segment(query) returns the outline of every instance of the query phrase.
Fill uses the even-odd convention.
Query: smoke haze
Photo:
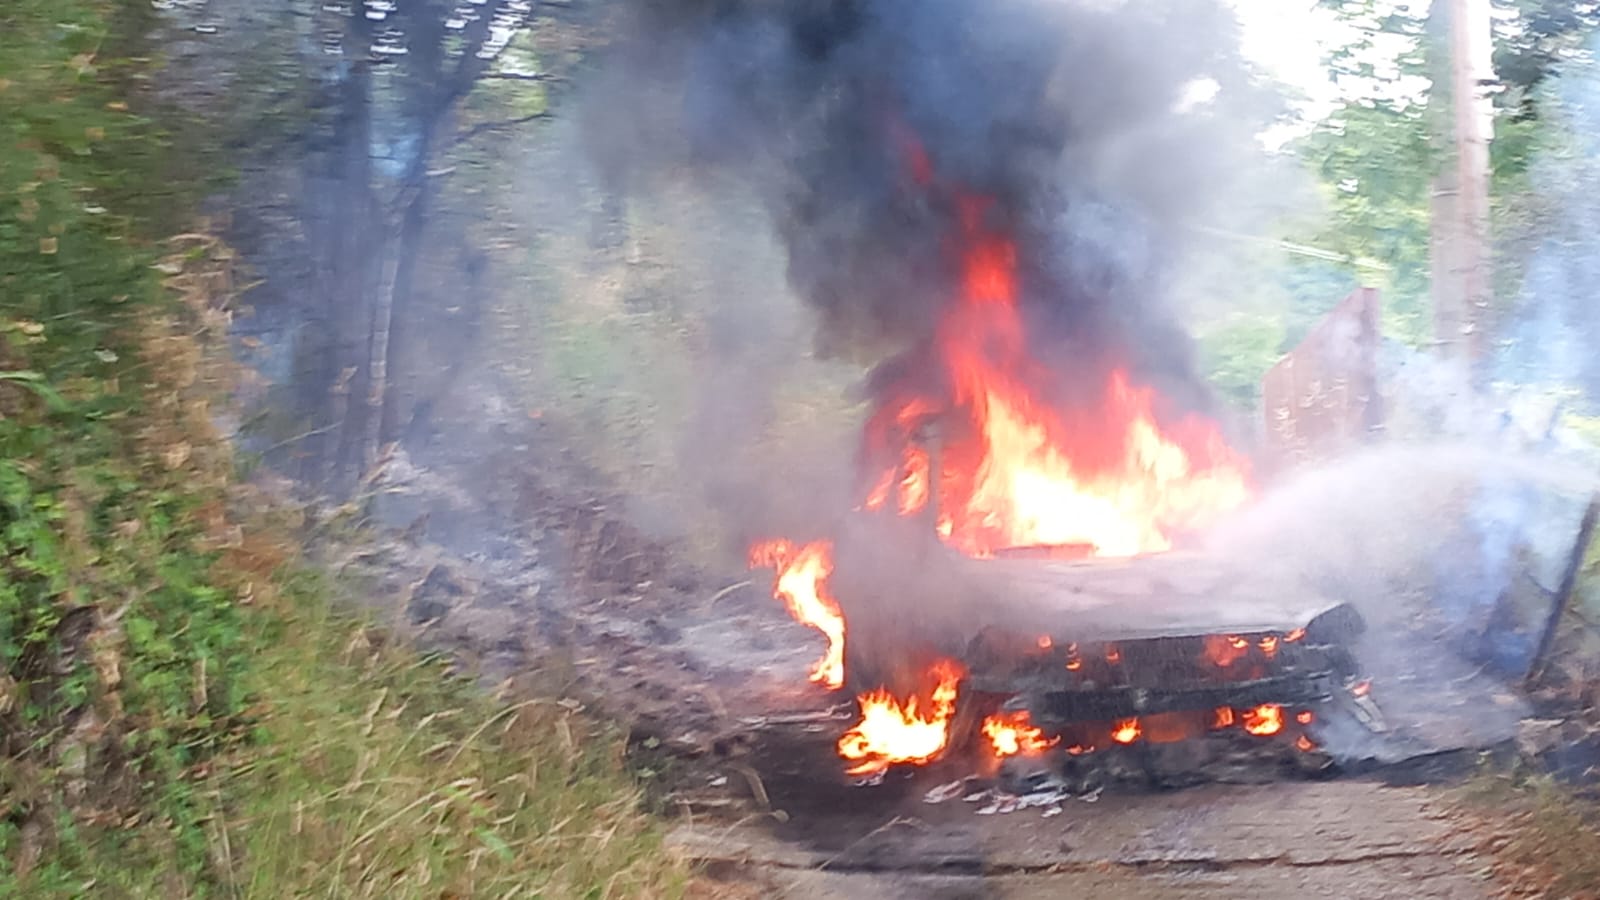
[[[630,36],[613,48],[583,107],[588,143],[604,175],[620,189],[642,193],[665,180],[738,181],[758,199],[785,254],[789,287],[815,313],[817,350],[882,370],[866,384],[869,393],[932,371],[918,355],[956,292],[959,262],[950,245],[978,197],[987,226],[1005,232],[1016,244],[1020,309],[1033,356],[1054,371],[1053,403],[1089,403],[1104,371],[1119,365],[1155,388],[1175,412],[1210,408],[1191,343],[1167,299],[1194,225],[1224,213],[1243,191],[1260,128],[1279,110],[1237,56],[1237,25],[1228,9],[1206,0],[1102,2],[931,0],[737,3],[663,0],[636,6]],[[700,424],[760,405],[735,399],[723,383]],[[759,322],[743,321],[744,337],[757,346],[765,339]],[[737,441],[736,428],[719,427],[723,440]]]

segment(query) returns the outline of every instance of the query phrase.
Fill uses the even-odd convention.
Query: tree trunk
[[[379,228],[377,203],[371,187],[372,73],[366,62],[367,36],[359,25],[352,30],[351,66],[343,77],[338,94],[336,137],[326,174],[314,182],[312,203],[320,207],[311,217],[325,231],[312,248],[325,257],[321,269],[328,274],[322,290],[328,334],[310,336],[318,344],[322,370],[311,386],[322,393],[315,433],[303,449],[313,469],[312,481],[340,494],[354,485],[359,469],[350,432],[353,417],[359,417],[363,405],[350,401],[363,387],[366,378],[365,353],[369,322],[367,299],[371,293],[375,228]]]
[[[394,284],[389,303],[388,344],[385,362],[385,379],[387,383],[381,402],[380,424],[376,442],[381,446],[398,440],[402,425],[398,378],[406,377],[407,367],[405,352],[408,340],[412,339],[410,325],[416,290],[414,282],[416,269],[427,238],[426,225],[431,207],[432,187],[425,182],[401,213],[397,243],[397,262],[394,272]]]
[[[360,457],[363,475],[370,471],[380,457],[386,393],[388,389],[388,362],[391,346],[393,311],[404,247],[405,222],[410,218],[409,207],[417,201],[412,199],[401,211],[385,217],[378,283],[372,307],[368,346],[367,380]]]
[[[1433,184],[1431,262],[1435,341],[1441,358],[1461,368],[1464,376],[1483,358],[1486,349],[1485,330],[1490,302],[1492,263],[1489,242],[1489,143],[1492,131],[1492,110],[1485,87],[1494,77],[1490,60],[1491,30],[1488,0],[1444,0],[1434,5],[1430,20],[1436,146],[1441,150],[1442,164]]]
[[[463,34],[463,44],[454,65],[447,68],[446,48],[451,38],[438,11],[427,6],[407,7],[418,15],[407,27],[411,66],[406,116],[415,125],[418,145],[396,188],[396,198],[384,220],[379,273],[372,300],[365,375],[365,392],[357,457],[363,474],[377,462],[384,442],[399,430],[388,363],[396,356],[403,329],[394,327],[396,310],[410,305],[414,269],[425,243],[426,217],[431,190],[429,171],[437,148],[445,146],[455,126],[456,107],[471,91],[489,64],[481,52],[490,35],[490,26],[507,4],[501,0],[485,5]]]
[[[1490,158],[1489,145],[1492,135],[1492,106],[1486,87],[1493,81],[1490,0],[1456,0],[1451,22],[1453,85],[1457,178],[1457,216],[1460,239],[1457,262],[1460,273],[1460,317],[1456,355],[1471,367],[1482,361],[1487,348],[1486,333],[1491,295],[1492,256],[1489,241]]]

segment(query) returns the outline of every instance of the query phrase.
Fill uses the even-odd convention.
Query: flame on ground
[[[782,600],[795,619],[822,632],[828,638],[828,647],[823,657],[815,664],[810,680],[824,685],[831,690],[839,689],[844,684],[844,654],[845,622],[838,603],[828,591],[827,581],[833,570],[831,542],[817,541],[800,546],[783,538],[757,542],[749,551],[749,565],[753,568],[771,568],[775,570],[773,596]]]
[[[934,685],[926,700],[913,695],[902,702],[882,688],[860,695],[857,700],[861,711],[861,720],[838,740],[837,749],[840,756],[853,764],[846,772],[851,775],[873,774],[897,763],[924,765],[936,758],[947,746],[950,720],[954,714],[960,679],[965,673],[958,663],[944,659],[929,671],[929,681]]]
[[[1031,723],[1031,718],[1026,710],[998,713],[985,719],[982,725],[983,734],[989,738],[995,755],[1002,758],[1019,754],[1029,754],[1041,752],[1059,743],[1060,737],[1046,738],[1042,730]]]

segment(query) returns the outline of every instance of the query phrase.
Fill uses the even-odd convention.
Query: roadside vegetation
[[[1478,847],[1490,860],[1495,881],[1505,896],[1593,898],[1600,889],[1600,805],[1591,794],[1581,795],[1547,776],[1498,771],[1481,773],[1459,791],[1458,809],[1472,834],[1479,836]]]
[[[10,0],[0,10],[0,897],[276,897],[309,895],[391,897],[651,897],[683,894],[689,873],[665,851],[621,758],[621,737],[548,698],[493,697],[333,604],[337,588],[297,563],[297,514],[244,485],[215,422],[227,414],[226,328],[233,267],[228,248],[204,233],[165,235],[193,185],[172,181],[158,123],[142,119],[115,86],[143,65],[107,58],[119,3],[108,0]]]

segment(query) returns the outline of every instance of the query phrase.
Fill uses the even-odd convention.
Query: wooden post
[[[1452,19],[1455,123],[1459,197],[1458,210],[1462,240],[1460,255],[1463,322],[1459,338],[1461,355],[1473,363],[1483,358],[1486,348],[1486,330],[1492,291],[1492,253],[1490,245],[1490,145],[1493,129],[1493,110],[1488,88],[1493,81],[1491,0],[1456,0],[1457,14]]]
[[[1561,621],[1571,604],[1581,570],[1594,536],[1597,520],[1600,516],[1600,497],[1595,497],[1588,505],[1581,521],[1575,546],[1567,561],[1562,580],[1552,598],[1552,606],[1525,678],[1525,686],[1534,687],[1544,675]]]
[[[1448,66],[1433,66],[1435,98],[1448,97],[1448,128],[1441,128],[1446,161],[1435,181],[1431,248],[1436,341],[1443,359],[1468,367],[1484,357],[1492,287],[1492,259],[1489,237],[1490,142],[1492,138],[1493,111],[1487,88],[1493,81],[1490,0],[1448,0],[1435,4],[1435,15],[1443,16],[1448,29],[1434,28],[1435,47],[1446,51]]]

